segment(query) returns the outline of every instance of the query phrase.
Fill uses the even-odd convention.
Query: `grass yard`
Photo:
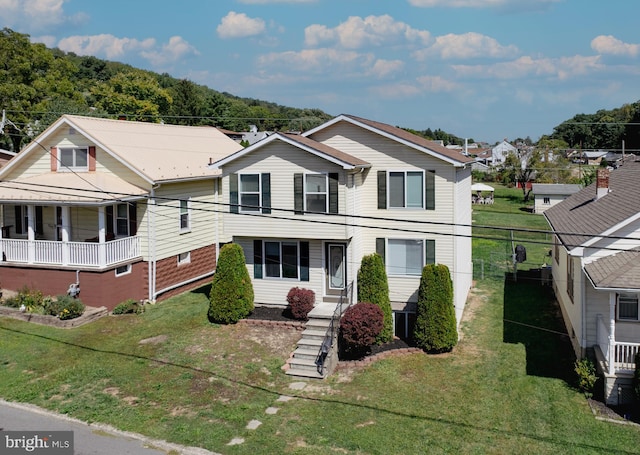
[[[206,290],[185,294],[151,307],[143,315],[110,316],[84,327],[68,330],[49,328],[0,317],[0,398],[31,403],[85,420],[107,423],[126,430],[226,454],[286,453],[299,454],[420,454],[429,453],[482,454],[640,454],[640,427],[596,421],[585,398],[573,387],[572,354],[563,335],[557,309],[548,300],[548,290],[538,282],[520,279],[515,283],[504,273],[489,275],[473,289],[460,331],[461,341],[452,353],[440,355],[404,354],[367,364],[343,365],[326,381],[309,381],[303,390],[291,390],[288,385],[299,380],[287,376],[280,370],[300,334],[290,329],[277,330],[244,325],[222,326],[208,324]],[[494,206],[473,207],[476,224],[497,225],[501,215],[517,226],[539,227],[541,217],[520,211],[517,199],[500,201],[500,191]],[[506,251],[505,240],[474,239],[474,254],[490,263],[493,251]],[[539,246],[540,235],[516,236],[533,256],[531,268],[538,268],[549,245]],[[263,423],[255,430],[246,429],[247,423],[255,418]],[[297,397],[289,402],[276,401],[281,394]],[[226,445],[237,436],[246,442],[232,446]],[[279,407],[276,414],[266,414],[266,408]]]

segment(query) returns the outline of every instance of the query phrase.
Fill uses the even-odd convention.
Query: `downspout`
[[[148,300],[154,303],[156,295],[155,288],[156,290],[156,262],[155,239],[155,189],[161,185],[157,185],[152,187],[148,204],[149,214],[149,219],[147,225],[147,232],[149,256],[148,277],[149,288],[148,291]]]
[[[584,271],[583,261],[584,257],[583,255],[580,259],[581,271],[581,304],[580,302],[581,310],[581,354],[582,356],[586,355],[587,344],[586,327],[586,294],[585,296],[586,288],[586,280],[583,278],[587,275]],[[583,253],[584,256],[584,250]]]
[[[214,216],[215,224],[215,232],[214,236],[215,246],[215,267],[214,274],[217,269],[217,263],[219,252],[220,246],[219,242],[220,218],[219,210],[220,211],[219,201],[220,179],[214,179],[214,202],[215,212]]]

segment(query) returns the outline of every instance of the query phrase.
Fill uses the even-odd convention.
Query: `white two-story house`
[[[219,219],[218,229],[220,242],[235,242],[243,247],[254,288],[256,304],[285,306],[287,291],[296,286],[314,290],[318,304],[335,304],[339,295],[351,285],[357,289],[356,279],[362,256],[375,252],[380,253],[385,260],[397,336],[406,337],[412,328],[422,267],[429,263],[440,263],[449,266],[453,283],[456,315],[460,321],[472,280],[470,187],[472,159],[393,126],[349,115],[341,115],[301,135],[278,133],[213,163],[211,167],[222,171],[219,197],[225,212]]]
[[[80,284],[80,299],[90,306],[105,306],[110,309],[128,298],[159,300],[210,281],[216,265],[215,194],[216,172],[207,165],[239,150],[241,146],[214,128],[178,126],[64,115],[34,140],[0,170],[0,258],[0,287],[17,291],[25,286],[50,295],[66,294],[71,284]]]

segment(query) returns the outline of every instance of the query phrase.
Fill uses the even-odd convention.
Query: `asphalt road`
[[[120,431],[109,426],[96,424],[89,424],[58,414],[53,413],[34,406],[7,402],[0,399],[0,430],[9,431],[73,431],[74,449],[74,455],[166,455],[170,453],[177,453],[187,455],[212,455],[213,453],[200,448],[186,447],[162,441],[154,440],[141,435]]]

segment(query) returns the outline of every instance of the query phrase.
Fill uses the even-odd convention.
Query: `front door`
[[[341,243],[327,243],[325,246],[325,259],[326,289],[327,295],[340,295],[346,286],[346,245]]]

